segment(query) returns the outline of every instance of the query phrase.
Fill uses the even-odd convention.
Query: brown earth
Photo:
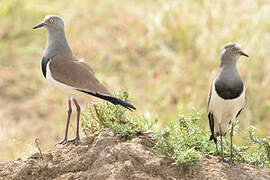
[[[132,179],[145,180],[149,179],[158,180],[193,179],[233,179],[237,180],[270,179],[270,170],[264,168],[239,164],[235,167],[230,167],[225,163],[219,163],[215,157],[205,156],[203,161],[196,166],[184,171],[172,163],[172,161],[163,158],[157,157],[152,150],[153,144],[153,139],[148,135],[138,137],[128,141],[123,141],[116,137],[111,130],[105,129],[103,131],[82,139],[80,146],[75,146],[71,144],[63,146],[60,145],[46,152],[42,153],[42,158],[39,152],[34,154],[25,160],[19,159],[7,162],[0,163],[0,179],[25,179],[29,180],[34,179],[89,179],[102,180],[107,179],[124,180]]]

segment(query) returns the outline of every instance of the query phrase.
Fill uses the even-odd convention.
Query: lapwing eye
[[[52,18],[47,21],[51,24],[52,24],[56,21]]]
[[[233,46],[229,48],[231,49],[229,50],[235,51],[237,49]]]

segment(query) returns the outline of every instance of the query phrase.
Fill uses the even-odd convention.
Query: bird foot
[[[225,162],[227,161],[223,158],[225,157],[221,157],[218,161],[219,162]]]
[[[233,159],[231,159],[228,161],[226,162],[231,166],[229,167],[236,166],[235,161],[234,163]]]
[[[59,145],[64,145],[68,142],[67,139],[63,139],[62,141],[55,144],[54,146],[58,145],[61,144]]]
[[[79,145],[80,141],[80,138],[77,138],[77,137],[73,139],[67,141],[67,143],[72,143],[76,145],[76,146]]]

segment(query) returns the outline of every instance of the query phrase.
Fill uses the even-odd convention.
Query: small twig
[[[150,131],[142,132],[144,131],[138,133],[140,133],[140,134],[148,136],[146,135],[152,135],[154,133]]]
[[[130,122],[128,122],[128,121],[120,119],[118,119],[114,120],[116,119],[112,119],[114,123],[116,120],[117,120],[121,123],[125,124]]]
[[[42,152],[40,146],[40,144],[38,138],[35,138],[35,143],[39,151],[41,159],[42,158],[43,158]]]
[[[94,103],[94,108],[98,119],[103,126],[106,127],[106,126],[103,119],[101,118],[100,114],[99,114],[95,104]]]

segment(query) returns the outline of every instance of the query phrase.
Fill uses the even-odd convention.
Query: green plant
[[[270,168],[270,139],[269,137],[263,138],[262,139],[257,137],[255,134],[255,128],[253,127],[249,127],[248,130],[249,138],[252,146],[249,148],[248,152],[245,156],[245,163],[253,165],[262,166],[269,168]]]
[[[82,124],[83,130],[88,132],[93,133],[102,129],[103,128],[109,128],[115,131],[118,136],[123,139],[130,139],[139,135],[144,132],[149,131],[154,124],[154,122],[148,119],[143,116],[134,115],[126,110],[126,109],[120,106],[116,106],[108,102],[104,102],[97,104],[93,105],[89,105],[87,109],[82,114]],[[117,93],[116,92],[115,96],[129,103],[128,97],[128,93],[125,91],[121,91]]]
[[[186,116],[180,115],[178,119],[168,124],[164,129],[160,130],[156,133],[156,144],[154,150],[159,154],[166,157],[171,158],[180,166],[185,167],[196,164],[202,160],[203,155],[208,154],[217,156],[218,154],[214,143],[209,141],[210,132],[199,127],[200,114],[197,112],[190,116]],[[250,139],[253,145],[250,147],[233,145],[234,160],[243,163],[262,166],[269,167],[270,158],[270,143],[269,138],[260,139],[255,136],[254,131],[249,130]],[[230,155],[230,141],[224,138],[224,155],[227,159]],[[219,141],[217,146],[220,147]]]
[[[213,143],[209,142],[207,132],[201,129],[198,125],[200,117],[200,113],[196,113],[191,116],[186,116],[180,115],[177,120],[168,124],[164,129],[160,130],[156,134],[156,144],[154,149],[157,153],[166,157],[172,158],[178,165],[186,166],[191,165],[200,161],[203,156],[202,152],[206,152],[214,154],[215,152],[215,147]]]

